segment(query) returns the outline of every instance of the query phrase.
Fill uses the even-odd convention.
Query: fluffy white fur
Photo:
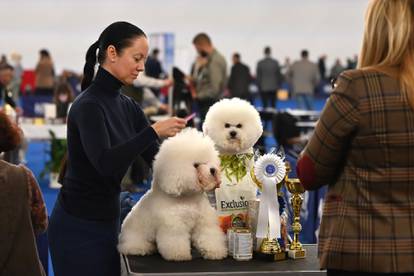
[[[263,129],[259,113],[257,111],[249,102],[238,98],[233,98],[231,99],[223,99],[211,106],[206,115],[205,121],[203,125],[203,132],[212,138],[220,154],[235,154],[248,152],[262,135]],[[233,131],[236,132],[236,136],[231,137],[230,133]]]
[[[205,121],[203,125],[203,132],[212,138],[216,147],[221,155],[234,155],[248,153],[253,153],[253,147],[262,134],[263,129],[259,113],[249,102],[238,98],[224,99],[212,105],[206,115]],[[241,179],[237,180],[233,177],[231,180],[226,177],[224,172],[222,172],[222,184],[220,188],[215,191],[217,205],[220,217],[231,215],[231,213],[236,214],[241,213],[236,210],[223,211],[219,208],[221,200],[231,201],[233,195],[235,201],[239,200],[238,195],[243,194],[247,201],[256,198],[257,188],[250,175],[250,171],[254,164],[253,157],[250,161],[246,161],[245,165],[247,174]]]
[[[118,249],[122,254],[139,255],[147,255],[155,252],[156,248],[165,260],[182,261],[191,259],[191,243],[195,246],[205,259],[224,259],[227,255],[227,249],[225,243],[225,237],[218,225],[217,215],[209,203],[204,191],[212,190],[220,184],[220,178],[218,154],[211,139],[194,129],[185,129],[174,137],[170,138],[163,142],[154,162],[154,171],[152,187],[133,208],[124,221],[119,239]]]

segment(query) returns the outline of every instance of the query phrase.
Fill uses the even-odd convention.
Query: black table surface
[[[305,245],[307,257],[303,259],[289,259],[281,261],[271,261],[255,258],[248,261],[237,261],[230,257],[219,261],[205,260],[197,253],[193,251],[193,260],[181,262],[173,262],[165,261],[159,254],[148,256],[121,256],[124,263],[124,271],[123,275],[211,275],[306,275],[326,275],[326,271],[320,271],[317,256],[317,245]]]

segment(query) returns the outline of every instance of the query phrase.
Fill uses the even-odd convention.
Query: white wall
[[[310,50],[310,57],[315,60],[321,54],[328,54],[328,65],[337,57],[344,59],[359,52],[362,34],[364,13],[369,0],[192,0],[23,0],[0,0],[0,53],[10,54],[13,50],[23,54],[23,65],[29,69],[35,66],[40,48],[49,48],[58,72],[64,68],[81,72],[83,65],[85,52],[91,43],[96,41],[101,31],[113,21],[124,20],[135,24],[148,33],[157,32],[175,32],[176,50],[175,63],[187,72],[195,54],[191,42],[194,35],[203,30],[210,35],[214,44],[230,63],[231,54],[235,51],[240,52],[243,59],[253,70],[258,59],[262,57],[263,46],[270,45],[276,58],[283,62],[286,55],[296,60],[301,49],[306,48]]]

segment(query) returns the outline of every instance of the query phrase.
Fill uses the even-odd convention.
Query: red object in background
[[[169,92],[169,86],[165,86],[161,88],[160,89],[160,93],[165,96],[167,97]]]
[[[24,96],[25,95],[28,93],[34,94],[35,84],[35,71],[33,70],[24,70],[22,76],[22,80],[20,88],[20,90]]]

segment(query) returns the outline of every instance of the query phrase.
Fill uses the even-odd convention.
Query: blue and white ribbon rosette
[[[268,238],[269,240],[276,239],[281,237],[280,225],[279,204],[277,198],[277,184],[284,180],[286,172],[285,163],[281,157],[272,153],[268,153],[258,158],[255,163],[254,170],[255,177],[262,185],[262,192],[260,196],[260,200],[256,238]]]

